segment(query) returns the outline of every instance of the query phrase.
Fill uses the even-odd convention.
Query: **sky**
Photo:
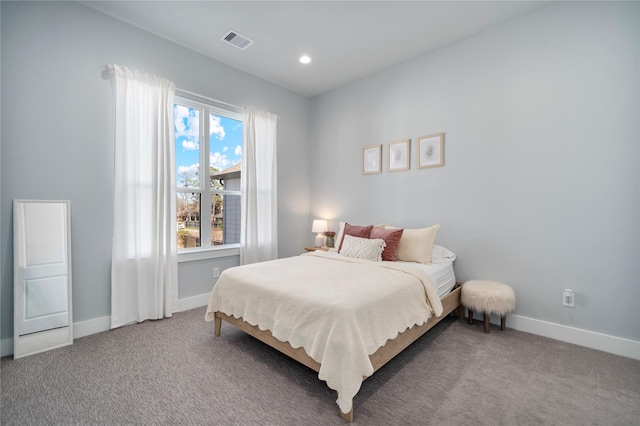
[[[174,108],[176,149],[176,177],[179,186],[183,186],[184,177],[195,178],[199,163],[200,147],[204,148],[204,144],[201,144],[199,136],[200,128],[199,117],[200,111],[175,104]],[[240,162],[242,157],[242,122],[224,117],[211,114],[209,118],[210,164],[219,170],[224,170]]]

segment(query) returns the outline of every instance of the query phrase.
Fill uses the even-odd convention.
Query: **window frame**
[[[211,241],[211,221],[202,219],[210,217],[212,209],[212,199],[214,195],[231,195],[243,197],[242,190],[211,189],[210,156],[211,151],[210,140],[210,115],[220,116],[242,122],[242,148],[244,154],[244,114],[239,111],[234,111],[217,105],[205,99],[176,93],[174,100],[175,104],[199,111],[199,161],[200,169],[207,172],[198,174],[198,188],[184,188],[178,186],[177,177],[175,182],[176,196],[181,193],[198,193],[200,197],[199,213],[200,219],[200,247],[178,249],[178,261],[198,260],[235,255],[239,255],[241,243],[236,243],[213,245]],[[177,209],[173,214],[177,216]],[[173,168],[177,167],[174,162]],[[207,238],[203,238],[206,234]]]

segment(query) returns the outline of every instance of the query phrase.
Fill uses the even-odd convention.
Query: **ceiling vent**
[[[246,49],[255,42],[244,36],[243,36],[232,30],[230,30],[220,39],[242,50],[246,50]]]

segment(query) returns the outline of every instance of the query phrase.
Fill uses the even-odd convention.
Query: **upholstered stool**
[[[489,316],[493,314],[501,316],[501,330],[505,330],[506,320],[506,314],[515,310],[515,294],[512,288],[505,284],[493,281],[481,280],[471,280],[464,283],[462,287],[461,301],[462,305],[468,308],[468,317],[469,324],[473,324],[473,312],[483,313],[484,325],[484,332],[489,334]]]

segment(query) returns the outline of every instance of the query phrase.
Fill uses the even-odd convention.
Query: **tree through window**
[[[176,192],[177,250],[204,248],[240,243],[241,204],[240,182],[242,163],[242,140],[243,124],[241,114],[227,111],[194,101],[176,97],[174,108],[176,151]]]

